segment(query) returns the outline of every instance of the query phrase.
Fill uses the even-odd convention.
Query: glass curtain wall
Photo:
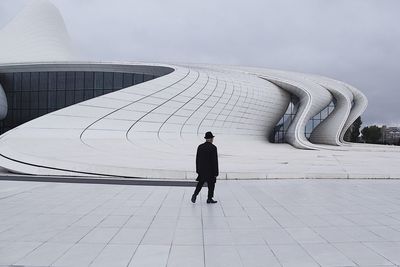
[[[285,138],[287,130],[292,121],[296,114],[298,109],[298,103],[299,101],[297,97],[291,94],[291,101],[289,105],[287,110],[284,115],[275,127],[273,135],[270,139],[271,142],[278,143],[284,143],[286,142]],[[335,107],[335,103],[333,100],[327,107],[310,119],[306,125],[305,130],[305,134],[307,138],[310,138],[311,133],[317,126],[321,122],[328,117]]]
[[[21,124],[48,113],[95,97],[109,93],[159,77],[159,76],[143,74],[114,72],[65,71],[55,72],[28,72],[0,73],[0,82],[6,94],[8,105],[8,113],[5,119],[0,122],[0,134],[1,134]]]
[[[285,136],[288,129],[294,117],[297,113],[299,100],[296,96],[292,95],[291,94],[290,103],[284,115],[275,127],[274,130],[272,138],[270,138],[270,141],[276,143],[285,143],[286,141]]]
[[[333,102],[331,102],[326,108],[309,120],[306,126],[305,133],[307,138],[310,138],[310,136],[312,132],[322,121],[326,119],[333,110],[335,107],[335,103]]]

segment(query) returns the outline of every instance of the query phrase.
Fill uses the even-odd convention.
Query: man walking
[[[211,132],[207,132],[205,135],[206,142],[198,146],[196,157],[196,171],[198,175],[197,179],[198,183],[194,192],[192,196],[191,200],[194,204],[196,202],[196,198],[205,182],[207,182],[208,188],[208,194],[207,203],[217,203],[217,201],[213,200],[214,191],[216,180],[216,178],[219,174],[218,166],[218,162],[217,147],[212,144],[214,136]]]

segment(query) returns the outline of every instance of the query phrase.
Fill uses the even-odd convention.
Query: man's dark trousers
[[[195,190],[194,195],[197,196],[201,190],[205,182],[207,182],[208,188],[208,199],[212,199],[214,195],[215,182],[209,182],[204,180],[200,180],[197,185]]]

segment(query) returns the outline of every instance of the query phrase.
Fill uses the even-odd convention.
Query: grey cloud
[[[347,82],[361,89],[369,98],[369,106],[363,116],[363,121],[367,124],[400,124],[400,107],[397,100],[400,96],[398,88],[400,68],[399,60],[400,56],[400,15],[400,0],[337,0],[333,1],[313,0],[251,0],[245,1],[217,0],[190,1],[184,0],[148,0],[144,1],[132,0],[51,0],[59,9],[63,15],[72,38],[82,54],[93,60],[137,60],[157,62],[190,62],[257,66],[321,74]],[[0,18],[17,10],[23,0],[2,0],[0,6]]]

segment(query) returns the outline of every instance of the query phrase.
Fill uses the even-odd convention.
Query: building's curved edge
[[[289,73],[287,73],[287,77],[281,74],[271,73],[264,73],[259,76],[275,84],[299,98],[299,106],[297,112],[288,129],[286,137],[287,142],[296,147],[302,149],[320,149],[321,147],[316,144],[311,143],[305,136],[305,128],[308,121],[315,115],[325,108],[332,100],[331,95],[324,88],[317,84],[306,80]]]
[[[224,66],[228,68],[240,69],[246,72],[263,77],[268,77],[276,79],[276,76],[287,76],[295,80],[288,83],[293,85],[297,81],[307,80],[310,84],[298,90],[293,90],[292,86],[281,87],[298,97],[305,99],[311,103],[309,94],[318,94],[326,90],[331,96],[331,100],[336,99],[338,105],[330,115],[320,125],[315,128],[310,141],[306,141],[306,145],[299,144],[299,141],[288,141],[296,147],[308,149],[311,147],[318,149],[330,149],[337,150],[333,147],[329,148],[328,146],[343,146],[349,144],[343,140],[344,135],[353,122],[365,111],[368,101],[364,94],[354,87],[339,81],[325,77],[316,75],[257,68],[251,67],[232,67]],[[297,129],[297,134],[291,133],[290,136],[301,136],[302,127]],[[313,105],[324,103],[314,99]],[[312,87],[319,87],[316,90]],[[325,102],[325,107],[329,104]],[[292,124],[299,123],[293,121]],[[318,110],[321,111],[323,107]],[[337,128],[333,129],[335,125]],[[299,109],[298,113],[302,110]],[[297,140],[301,140],[299,137]]]
[[[1,84],[0,85],[0,120],[4,119],[7,115],[8,111],[8,104],[6,95],[3,88]]]
[[[352,107],[353,96],[351,92],[345,87],[339,83],[333,80],[323,77],[319,77],[314,80],[328,90],[332,94],[335,101],[335,107],[333,111],[313,130],[310,137],[310,141],[314,143],[334,145],[339,146],[344,145],[340,139],[340,135],[343,130],[345,124],[351,111]]]
[[[128,62],[120,62],[106,61],[102,62],[92,61],[44,61],[36,62],[7,63],[0,63],[0,72],[13,72],[18,71],[23,72],[38,71],[50,71],[48,70],[57,71],[105,71],[134,72],[142,72],[145,74],[152,74],[162,76],[172,73],[175,69],[174,65],[159,63]]]
[[[344,140],[344,136],[346,132],[357,118],[365,111],[368,105],[368,101],[366,96],[359,90],[352,86],[348,84],[343,83],[351,92],[353,95],[353,105],[352,109],[344,126],[340,135],[340,139],[342,143],[349,143]]]
[[[31,1],[4,27],[0,31],[0,63],[9,62],[43,61],[50,60],[73,60],[77,58],[76,52],[74,50],[62,16],[58,9],[49,1],[40,0],[42,1]]]

